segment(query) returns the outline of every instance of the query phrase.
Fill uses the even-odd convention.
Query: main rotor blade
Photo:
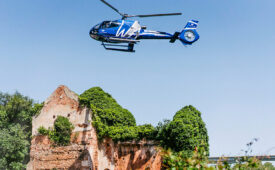
[[[123,16],[125,15],[120,12],[119,11],[119,10],[114,7],[110,4],[105,1],[106,0],[101,0],[101,2],[102,2],[111,8],[122,16]]]
[[[126,17],[148,17],[163,16],[167,16],[178,15],[182,15],[182,13],[167,13],[163,14],[156,14],[142,15],[130,15]]]

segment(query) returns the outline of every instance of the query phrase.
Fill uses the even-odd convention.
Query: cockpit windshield
[[[97,30],[100,28],[100,24],[96,24],[98,25],[94,26],[94,29]]]

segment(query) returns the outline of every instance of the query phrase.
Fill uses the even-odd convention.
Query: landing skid
[[[135,52],[134,47],[134,43],[126,43],[129,45],[119,45],[115,44],[107,43],[102,42],[102,46],[107,50],[121,51],[126,52]],[[113,47],[127,47],[125,48],[111,48]]]

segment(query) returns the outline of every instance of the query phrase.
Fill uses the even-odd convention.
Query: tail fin
[[[200,37],[196,30],[199,22],[200,21],[192,20],[190,21],[189,21],[185,27],[179,35],[179,37],[178,37],[183,44],[186,45],[190,45],[197,41]]]
[[[185,27],[185,29],[196,29],[198,25],[199,21],[194,20],[190,20],[192,21],[189,21]]]

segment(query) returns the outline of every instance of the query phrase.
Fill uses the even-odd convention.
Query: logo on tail
[[[199,21],[194,20],[190,20],[192,21],[189,21],[185,27],[185,29],[196,29],[198,25]]]

